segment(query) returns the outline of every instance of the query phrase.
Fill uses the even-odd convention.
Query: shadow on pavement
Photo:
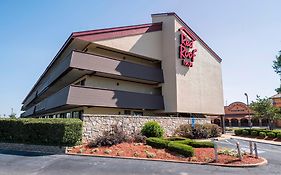
[[[52,154],[37,152],[29,152],[23,151],[7,150],[1,150],[0,148],[0,154],[13,155],[21,156],[30,157],[43,156],[47,156],[52,155]]]

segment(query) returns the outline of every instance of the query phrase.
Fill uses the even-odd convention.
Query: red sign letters
[[[181,32],[180,37],[179,55],[179,59],[183,60],[182,61],[182,65],[189,67],[193,67],[193,65],[194,59],[196,55],[197,49],[193,49],[193,44],[195,40],[195,39],[186,28],[182,27],[178,30]],[[187,34],[191,39],[190,41],[187,36]]]

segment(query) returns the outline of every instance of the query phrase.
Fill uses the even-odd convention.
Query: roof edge
[[[158,27],[162,29],[162,22],[158,22],[160,23],[149,23],[136,25],[132,25],[119,27],[108,28],[92,30],[81,31],[77,32],[73,32],[73,37],[78,37],[86,35],[100,34],[103,33],[115,32],[127,30],[131,30],[143,28],[156,27]]]

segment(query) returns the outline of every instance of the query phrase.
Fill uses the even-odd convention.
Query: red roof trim
[[[179,17],[176,13],[172,12],[169,13],[163,13],[153,14],[150,16],[161,16],[165,15],[169,16],[172,15],[176,17],[179,21],[183,23],[188,31],[194,36],[195,36],[196,39],[200,41],[198,42],[201,42],[206,49],[220,62],[223,60],[207,45],[193,30]]]
[[[109,39],[121,37],[136,35],[145,33],[150,32],[158,31],[162,30],[162,23],[149,23],[151,24],[146,24],[130,26],[120,27],[104,29],[94,30],[78,32],[74,32],[73,35],[73,37],[84,40],[89,41],[95,41]]]

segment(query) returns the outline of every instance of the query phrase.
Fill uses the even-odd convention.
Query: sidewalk
[[[268,140],[259,139],[251,138],[236,136],[229,134],[223,134],[219,139],[219,140],[230,139],[238,139],[247,141],[251,141],[259,143],[269,144],[279,146],[281,146],[281,142]]]

